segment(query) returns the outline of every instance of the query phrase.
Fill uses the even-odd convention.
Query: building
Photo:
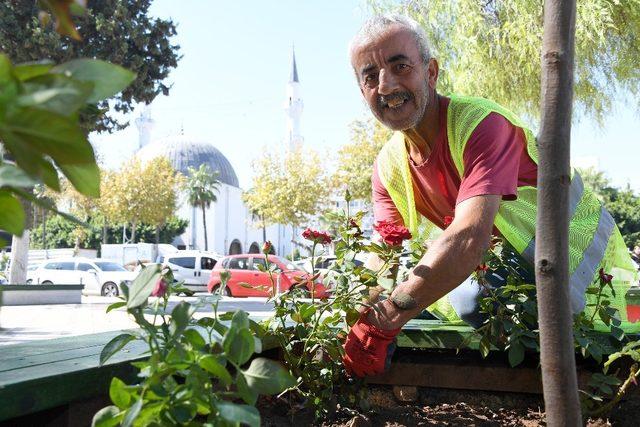
[[[220,187],[216,200],[205,212],[207,233],[208,249],[221,254],[258,253],[264,240],[271,241],[278,255],[288,255],[293,251],[293,230],[283,225],[273,225],[264,229],[258,228],[252,214],[242,200],[242,191],[234,168],[222,152],[224,147],[217,148],[209,139],[189,136],[184,133],[156,140],[152,139],[153,122],[150,109],[146,108],[135,122],[139,132],[139,147],[136,156],[143,161],[151,161],[157,157],[163,156],[169,159],[175,169],[187,177],[189,168],[198,169],[201,164],[207,164],[211,170],[219,172]],[[300,145],[303,141],[300,130],[300,121],[303,107],[296,61],[294,52],[292,58],[292,69],[286,89],[285,107],[287,128],[285,142],[286,149],[291,149]],[[176,216],[189,220],[189,225],[185,233],[171,242],[180,249],[197,249],[204,250],[204,227],[201,209],[192,207],[186,202],[187,198],[184,193]]]

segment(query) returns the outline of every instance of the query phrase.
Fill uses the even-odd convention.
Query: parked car
[[[179,251],[165,256],[160,259],[162,264],[170,267],[176,281],[184,281],[184,286],[188,289],[194,291],[206,291],[211,272],[221,256],[212,252],[199,251],[193,250]]]
[[[209,292],[215,292],[221,283],[220,273],[226,270],[231,274],[225,290],[226,295],[237,297],[259,296],[264,297],[269,296],[273,291],[268,273],[260,270],[257,265],[266,266],[265,254],[240,254],[226,256],[220,260],[211,273],[208,285]],[[279,292],[287,292],[295,283],[297,277],[305,278],[309,276],[307,272],[296,266],[289,260],[273,255],[269,255],[269,262],[275,264],[278,269],[274,279],[275,285],[280,287]],[[315,297],[322,298],[328,297],[328,291],[321,282],[316,282],[315,287]],[[311,286],[307,285],[306,290],[310,292]],[[242,286],[241,282],[250,286]]]
[[[33,264],[28,266],[27,271],[27,276],[26,283],[28,284],[37,283],[37,280],[33,280],[36,278],[36,271],[41,267],[42,263],[36,263],[38,264]]]
[[[87,295],[92,294],[107,296],[118,296],[121,292],[120,284],[123,282],[128,284],[136,277],[138,273],[128,271],[121,265],[108,260],[83,258],[63,258],[46,261],[36,268],[30,275],[32,283],[47,284],[84,284],[83,293]]]

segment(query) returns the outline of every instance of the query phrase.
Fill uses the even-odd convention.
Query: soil
[[[502,426],[521,426],[525,427],[546,426],[541,396],[506,393],[472,392],[466,391],[419,388],[416,401],[401,404],[395,397],[391,386],[370,386],[369,401],[372,408],[368,411],[356,411],[339,407],[333,419],[314,421],[311,413],[301,410],[293,414],[287,413],[287,405],[270,399],[260,401],[259,406],[262,417],[262,425],[268,427],[309,426],[332,427],[361,427],[438,426],[463,426],[467,427]],[[640,398],[636,395],[626,400],[606,419],[591,419],[585,424],[590,427],[619,426],[637,426],[640,418]]]

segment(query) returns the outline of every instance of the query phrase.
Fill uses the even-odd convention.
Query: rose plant
[[[283,363],[297,382],[280,396],[292,413],[301,406],[313,411],[316,417],[324,417],[334,413],[338,405],[349,407],[356,405],[366,408],[368,403],[362,380],[350,377],[343,366],[344,341],[349,329],[360,317],[359,309],[370,306],[368,301],[369,289],[383,284],[387,290],[392,288],[391,270],[398,265],[402,247],[397,239],[399,229],[394,229],[390,234],[389,243],[374,243],[365,241],[360,224],[364,211],[351,215],[347,204],[347,209],[343,212],[327,214],[327,218],[335,225],[336,234],[332,237],[326,232],[308,229],[303,232],[303,237],[312,242],[311,259],[312,271],[309,276],[300,276],[290,292],[274,296],[275,314],[265,322],[265,328],[277,341],[281,349]],[[322,278],[315,268],[317,246],[332,243],[336,260]],[[330,291],[331,297],[326,300],[317,300],[312,292],[310,300],[302,291],[310,280],[314,283],[319,278]],[[384,264],[375,271],[355,263],[356,255],[371,252],[378,254]],[[271,265],[266,268],[272,273],[276,270]]]
[[[109,306],[107,311],[124,307],[135,320],[141,329],[118,335],[105,346],[100,357],[101,364],[132,341],[138,340],[147,343],[146,360],[133,363],[139,370],[139,383],[129,385],[117,378],[112,379],[109,393],[113,405],[104,408],[94,415],[92,426],[198,425],[219,426],[245,424],[251,426],[260,426],[260,415],[255,406],[258,396],[279,393],[295,384],[293,377],[276,361],[254,356],[261,352],[263,331],[257,323],[249,319],[245,311],[218,315],[218,304],[230,275],[222,273],[222,283],[218,292],[212,296],[200,299],[193,304],[183,301],[170,308],[169,299],[172,294],[190,292],[174,281],[170,269],[157,265],[146,266],[130,287],[122,285],[123,294],[120,301]],[[197,310],[208,308],[214,316],[196,316]],[[156,296],[155,300],[148,301],[150,296]]]
[[[514,250],[500,238],[494,237],[490,248],[474,273],[474,278],[483,289],[485,295],[480,301],[481,311],[487,316],[483,325],[477,331],[480,335],[479,349],[484,358],[493,349],[507,352],[510,364],[515,367],[524,360],[526,350],[536,353],[540,350],[537,317],[537,303],[534,285],[530,284],[531,274],[522,268]],[[584,390],[580,390],[584,416],[604,414],[612,409],[636,380],[640,373],[638,369],[640,341],[631,341],[623,332],[618,311],[611,306],[607,294],[616,295],[612,283],[613,276],[600,269],[598,276],[586,291],[587,297],[586,309],[574,316],[573,332],[575,349],[586,361],[590,359],[601,366],[601,372],[594,372]],[[487,272],[497,272],[504,277],[506,285],[495,288],[491,287],[486,278]],[[635,363],[613,373],[607,372],[612,363],[621,358],[631,358]],[[602,360],[605,354],[610,354],[606,361]],[[608,335],[603,339],[602,332]]]

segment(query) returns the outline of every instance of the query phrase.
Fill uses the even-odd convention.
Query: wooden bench
[[[0,422],[24,415],[64,405],[108,393],[111,378],[116,376],[126,381],[134,381],[136,372],[129,362],[142,359],[147,346],[141,342],[131,342],[122,351],[115,355],[103,366],[99,366],[99,356],[105,344],[122,331],[103,333],[37,341],[21,344],[0,346]]]

